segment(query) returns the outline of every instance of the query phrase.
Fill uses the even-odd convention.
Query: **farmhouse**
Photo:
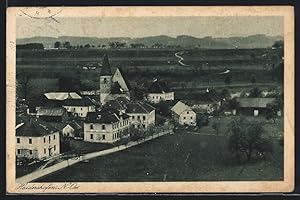
[[[65,108],[61,107],[39,107],[36,114],[37,118],[46,122],[63,122],[68,120],[68,116],[67,111]]]
[[[85,118],[88,112],[96,112],[96,104],[91,98],[87,97],[83,97],[82,99],[66,99],[63,104],[63,107],[67,109],[66,110],[74,116],[77,116],[81,118]]]
[[[24,122],[16,126],[16,157],[26,157],[32,159],[42,159],[51,157],[60,153],[60,140],[59,131],[47,123],[36,119],[32,119],[29,121],[24,123]]]
[[[135,103],[128,103],[126,106],[127,108],[125,112],[130,116],[132,125],[137,128],[147,128],[151,125],[155,125],[155,108],[152,106],[144,102],[139,102]]]
[[[75,138],[82,138],[83,136],[83,124],[80,123],[82,122],[78,122],[74,120],[73,121],[67,122],[62,122],[58,123],[56,122],[49,122],[49,124],[55,128],[60,132],[62,136],[65,136]]]
[[[205,93],[202,93],[198,95],[196,100],[189,100],[187,104],[192,105],[191,108],[196,111],[203,113],[211,113],[220,108],[222,101],[222,99],[219,94],[212,90],[213,91],[209,91],[208,88]]]
[[[147,97],[148,101],[149,101],[153,103],[158,103],[161,101],[173,101],[174,99],[174,92],[170,90],[170,89],[165,82],[161,81],[159,81],[156,79],[150,86],[148,89],[147,93]]]
[[[117,141],[122,137],[124,136],[128,136],[128,132],[127,132],[130,125],[130,117],[126,114],[121,112],[114,109],[102,109],[101,111],[90,113],[88,113],[86,118],[84,122],[84,141],[92,142],[105,143],[113,143]]]
[[[240,110],[239,108],[240,113],[248,115],[258,116],[260,114],[265,114],[265,113],[267,110],[267,104],[273,103],[275,100],[275,98],[237,98],[237,102],[238,101],[240,105]]]
[[[178,101],[171,109],[173,120],[174,118],[175,122],[181,125],[197,126],[196,125],[196,114],[192,109],[192,108],[180,101]]]
[[[110,100],[113,100],[119,97],[125,97],[129,99],[130,99],[130,85],[121,72],[121,70],[117,68],[117,69],[113,76],[112,74],[109,62],[108,57],[106,54],[103,59],[103,60],[100,77],[100,101],[101,105],[103,105]]]

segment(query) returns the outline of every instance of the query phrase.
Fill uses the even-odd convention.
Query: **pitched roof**
[[[129,102],[129,100],[127,98],[123,97],[118,97],[117,99],[108,101],[104,106],[104,108],[112,108],[116,110],[125,110],[126,108],[126,104],[130,103]]]
[[[40,116],[62,116],[66,111],[66,109],[62,107],[40,107],[37,111],[37,115]]]
[[[105,54],[103,58],[101,71],[101,75],[104,76],[111,76],[112,74],[109,61],[107,54]]]
[[[187,105],[180,101],[179,101],[171,108],[171,112],[172,111],[179,115],[183,112],[186,111],[192,111],[192,109]]]
[[[114,82],[112,86],[111,93],[114,94],[122,94],[124,91],[121,87],[119,83],[118,82]]]
[[[116,72],[118,69],[120,73],[129,91],[130,89],[131,91],[131,86],[129,82],[126,77],[127,76],[124,76],[125,73],[124,72],[121,68],[117,68]]]
[[[129,117],[127,114],[119,112],[119,111],[109,108],[111,109],[102,109],[101,111],[95,112],[90,112],[88,113],[84,122],[87,123],[100,123],[109,124],[117,122],[119,122],[121,117],[124,119],[128,119]]]
[[[45,95],[47,99],[52,100],[58,100],[75,99],[81,99],[81,96],[75,92],[50,92],[48,93],[44,93],[44,97]]]
[[[154,110],[156,109],[152,106],[144,102],[139,102],[137,103],[129,103],[125,106],[127,106],[126,113],[149,113]]]
[[[33,119],[28,122],[26,122],[22,125],[18,126],[16,129],[16,136],[23,136],[34,137],[38,137],[48,135],[58,131],[55,127],[51,126],[50,124],[36,119]]]
[[[237,100],[240,104],[240,107],[245,108],[266,108],[267,106],[267,104],[271,103],[276,100],[274,99],[276,98],[237,98]]]
[[[63,104],[65,106],[90,106],[95,105],[95,103],[91,98],[87,97],[83,97],[82,99],[66,99]]]
[[[148,92],[151,93],[162,93],[171,92],[170,88],[169,88],[165,82],[161,81],[159,81],[155,80],[150,86],[148,89]]]

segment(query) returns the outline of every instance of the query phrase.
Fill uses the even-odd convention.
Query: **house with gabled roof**
[[[73,115],[73,116],[77,116],[81,118],[85,118],[88,112],[96,112],[96,102],[94,102],[91,98],[84,96],[86,97],[84,97],[80,99],[66,99],[63,103],[63,107],[66,108],[67,112]]]
[[[237,100],[239,103],[239,112],[243,114],[257,116],[261,114],[265,114],[265,113],[267,110],[267,105],[275,102],[275,98],[251,98],[247,97],[249,98],[237,98]]]
[[[181,125],[195,126],[197,125],[196,120],[197,122],[196,115],[196,114],[192,108],[180,101],[178,101],[171,109],[173,120],[174,118],[175,122]]]
[[[107,109],[102,109],[101,111],[93,112],[89,112],[86,117],[84,123],[84,141],[90,142],[107,143],[113,143],[119,141],[123,137],[129,136],[128,130],[130,126],[130,116],[124,113],[114,109],[109,108]]]
[[[61,107],[38,107],[36,116],[41,120],[45,121],[46,122],[63,122],[68,120],[68,116],[67,111],[65,108]]]
[[[147,91],[147,100],[151,102],[152,103],[158,103],[161,101],[173,101],[174,99],[174,92],[170,89],[166,83],[167,82],[161,81],[157,81],[159,80],[155,79],[150,86]]]
[[[15,144],[16,152],[16,157],[26,157],[32,159],[42,159],[51,157],[60,153],[60,138],[59,131],[48,123],[42,121],[35,118],[21,123],[16,126],[16,146]]]
[[[133,102],[135,103],[130,103],[126,104],[126,111],[124,112],[130,116],[131,122],[132,125],[137,128],[147,128],[152,125],[155,125],[155,108],[149,104],[145,102]]]

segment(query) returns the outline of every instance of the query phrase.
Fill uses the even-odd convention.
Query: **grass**
[[[16,165],[16,176],[17,178],[25,175],[31,173],[36,170],[44,164],[46,163],[44,162],[39,162],[37,163],[32,164],[28,166],[26,166]]]
[[[112,144],[108,144],[96,143],[87,142],[80,140],[70,139],[70,147],[71,151],[79,151],[84,154],[87,153],[103,150],[108,149],[113,147],[113,145]]]
[[[90,160],[89,163],[81,163],[62,170],[35,181],[38,182],[50,182],[54,181],[59,182],[63,181],[88,182],[115,181],[161,181],[165,178],[166,181],[215,181],[246,180],[250,181],[255,180],[282,180],[283,176],[283,155],[281,147],[275,142],[276,150],[272,156],[269,156],[267,160],[255,160],[243,165],[237,164],[232,156],[227,149],[227,137],[210,135],[197,135],[184,132],[165,136],[160,138],[132,148],[120,152]]]

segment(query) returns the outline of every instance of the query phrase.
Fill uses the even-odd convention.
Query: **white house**
[[[28,122],[22,123],[16,126],[16,157],[25,157],[33,159],[43,159],[51,157],[60,153],[60,138],[59,131],[47,123],[36,119],[33,119]]]
[[[88,113],[84,122],[84,141],[90,142],[107,143],[113,143],[119,140],[123,136],[129,136],[129,133],[127,131],[130,125],[130,117],[126,114],[121,112],[114,109],[103,109],[97,112]]]
[[[196,114],[189,106],[185,104],[180,101],[179,101],[171,108],[172,114],[172,116],[176,123],[183,125],[196,126]]]
[[[83,97],[82,99],[68,99],[63,102],[63,107],[66,108],[67,112],[72,114],[73,116],[77,116],[81,118],[85,118],[88,112],[96,112],[96,102],[94,102],[91,98],[87,97]]]
[[[158,103],[161,101],[173,101],[174,99],[174,92],[170,90],[166,83],[161,81],[155,80],[150,86],[148,89],[147,94],[147,100],[153,103]]]
[[[137,128],[147,128],[151,125],[155,125],[155,108],[152,106],[144,102],[139,102],[135,103],[130,103],[126,104],[126,111],[124,112],[130,116],[132,125]]]

